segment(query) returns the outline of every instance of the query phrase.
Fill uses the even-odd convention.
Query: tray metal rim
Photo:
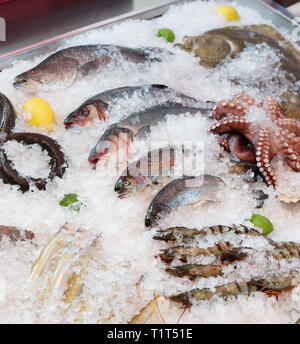
[[[52,37],[24,47],[1,54],[0,55],[0,71],[9,66],[15,60],[21,57],[23,59],[27,59],[31,53],[33,53],[46,47],[50,47],[76,35],[96,29],[107,27],[132,19],[150,19],[164,14],[171,6],[183,3],[192,2],[196,0],[175,0],[171,1],[167,1],[162,4],[153,6],[145,9],[132,11],[107,19],[73,30]],[[277,8],[275,8],[273,0],[271,2],[264,0],[253,0],[261,5],[271,14],[276,14],[281,17],[294,27],[299,24]]]

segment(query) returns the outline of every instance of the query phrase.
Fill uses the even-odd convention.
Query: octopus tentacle
[[[242,134],[246,134],[248,131],[249,122],[245,119],[238,116],[233,116],[235,117],[224,118],[219,121],[215,124],[210,127],[209,131],[215,134],[222,134],[230,132],[237,132]]]
[[[285,118],[284,117],[281,112],[280,108],[276,99],[276,98],[269,96],[267,96],[263,103],[263,107],[268,115],[269,115],[273,120]]]
[[[255,101],[256,100],[245,93],[243,91],[242,93],[234,95],[233,99],[232,100],[236,102],[242,103],[247,109],[250,106],[257,105],[259,104]]]
[[[224,138],[220,139],[219,138],[218,143],[219,145],[224,148],[225,151],[230,152],[228,140],[226,139],[222,139]]]
[[[240,103],[234,102],[234,100],[228,100],[230,101],[222,100],[221,102],[217,104],[212,114],[212,118],[218,120],[220,120],[228,115],[229,113],[234,116],[244,116],[246,113],[246,107],[244,106]]]
[[[295,135],[300,136],[300,128],[298,124],[295,120],[288,118],[280,118],[282,119],[278,119],[277,124],[280,128],[286,130],[295,134]]]
[[[272,158],[271,154],[270,139],[270,133],[263,129],[262,128],[259,134],[256,151],[256,156],[257,166],[262,175],[266,182],[269,186],[272,185],[275,189],[277,185],[277,179],[273,170],[271,167],[270,162]]]
[[[285,142],[283,146],[284,147],[283,151],[285,155],[285,160],[290,167],[294,170],[298,172],[300,171],[300,158],[298,152],[293,149],[289,142]]]
[[[290,144],[295,150],[299,155],[300,153],[300,137],[294,137],[290,138],[289,142]]]

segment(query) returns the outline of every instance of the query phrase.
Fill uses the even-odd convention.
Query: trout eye
[[[83,116],[88,116],[89,114],[89,113],[88,109],[84,108],[83,107],[80,111],[80,115]]]
[[[131,182],[127,180],[126,179],[123,183],[123,186],[127,187],[127,186],[131,185]]]

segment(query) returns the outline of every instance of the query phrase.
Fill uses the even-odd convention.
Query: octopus
[[[260,172],[268,186],[277,187],[277,179],[274,171],[270,164],[273,158],[281,152],[288,166],[296,172],[300,172],[300,127],[297,121],[293,119],[284,117],[275,98],[270,96],[266,97],[263,104],[258,104],[255,100],[245,93],[235,95],[231,100],[221,100],[216,106],[212,114],[213,119],[218,120],[208,129],[212,134],[226,135],[219,140],[219,144],[234,155],[237,159],[251,163],[255,162]],[[258,119],[252,119],[249,115],[250,108],[255,106],[265,114],[264,118]]]

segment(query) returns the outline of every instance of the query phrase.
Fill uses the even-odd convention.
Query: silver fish
[[[141,112],[131,114],[130,116],[123,120],[110,126],[101,137],[90,153],[88,160],[95,165],[100,160],[107,161],[110,157],[110,156],[118,151],[122,143],[126,146],[127,150],[134,137],[138,137],[143,138],[150,130],[150,126],[153,126],[161,122],[166,120],[167,115],[180,115],[186,113],[194,114],[201,113],[209,113],[208,109],[188,107],[178,105],[176,106],[159,105]]]
[[[167,215],[173,210],[181,206],[191,204],[202,201],[215,201],[217,192],[224,183],[222,179],[215,176],[205,174],[204,176],[198,177],[185,177],[174,180],[168,184],[155,196],[148,209],[145,219],[145,226],[148,227],[156,225]]]
[[[129,196],[129,195],[143,190],[148,185],[156,185],[161,183],[164,178],[172,176],[174,172],[173,168],[177,160],[183,160],[186,150],[182,147],[181,149],[174,147],[168,146],[151,151],[141,158],[131,163],[122,173],[115,185],[114,191],[118,193],[119,198],[123,198]]]
[[[94,118],[99,118],[99,120],[104,121],[109,117],[115,105],[121,100],[126,100],[136,95],[145,102],[153,98],[158,100],[160,104],[162,104],[170,101],[182,104],[188,106],[199,106],[205,108],[212,109],[216,102],[210,102],[198,101],[191,97],[185,95],[167,86],[158,84],[151,84],[153,85],[129,86],[121,87],[105,91],[90,98],[84,102],[75,110],[67,116],[64,122],[66,129],[77,127],[82,127],[93,123]]]
[[[58,83],[56,82],[72,83],[76,80],[86,76],[86,75],[99,73],[111,63],[116,64],[122,60],[137,64],[144,63],[148,61],[160,61],[160,57],[165,53],[172,54],[159,48],[148,47],[136,49],[113,45],[103,45],[84,45],[66,48],[52,54],[35,67],[15,77],[14,87],[23,87],[36,88],[42,85],[50,85]]]

